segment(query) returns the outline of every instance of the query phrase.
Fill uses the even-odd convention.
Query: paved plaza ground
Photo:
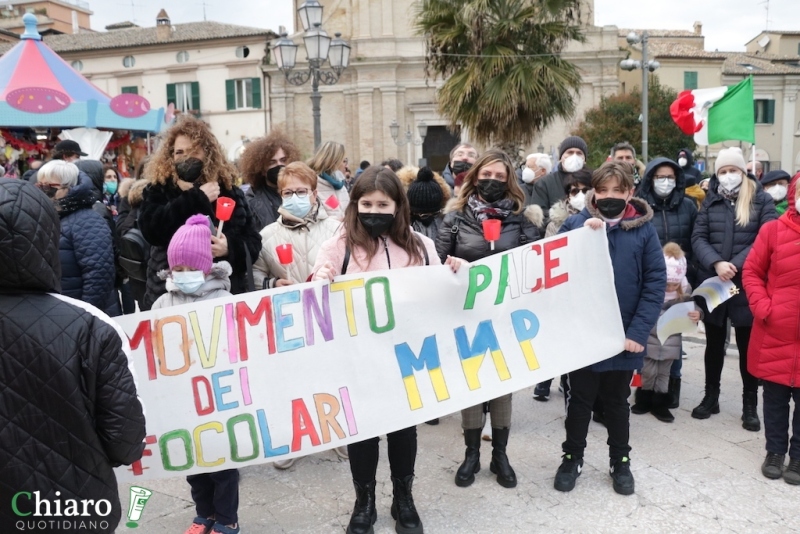
[[[520,483],[512,490],[499,486],[489,471],[490,444],[484,441],[482,469],[472,487],[458,488],[453,481],[455,472],[463,458],[464,449],[458,414],[443,418],[439,426],[420,425],[414,496],[427,533],[559,533],[690,532],[775,533],[800,532],[800,487],[764,478],[759,471],[765,453],[763,432],[748,432],[741,428],[741,389],[735,344],[729,351],[724,370],[720,414],[702,422],[691,418],[690,410],[700,402],[703,392],[703,339],[694,337],[684,343],[689,358],[685,361],[681,405],[672,424],[661,423],[651,415],[631,415],[632,470],[636,480],[636,494],[625,498],[613,492],[609,475],[605,427],[591,422],[584,469],[573,492],[561,493],[553,490],[553,477],[559,464],[564,433],[563,397],[554,387],[549,403],[532,401],[532,388],[515,393],[513,422],[508,453]],[[243,533],[343,533],[355,501],[348,464],[330,451],[301,459],[289,471],[279,471],[268,465],[241,469],[240,518]],[[188,485],[183,477],[149,482],[145,485],[155,493],[147,504],[138,529],[126,529],[124,518],[117,532],[164,533],[182,534],[195,515]],[[394,523],[389,514],[392,490],[384,440],[378,474],[376,533],[394,533]],[[120,495],[125,511],[128,503],[128,486],[120,484]]]

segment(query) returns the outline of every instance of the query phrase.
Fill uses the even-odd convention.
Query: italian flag
[[[755,124],[752,76],[736,85],[683,91],[670,106],[670,112],[673,120],[686,135],[693,135],[697,144],[706,146],[723,141],[738,140],[755,143]]]

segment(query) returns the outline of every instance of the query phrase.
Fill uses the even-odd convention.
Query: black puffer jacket
[[[542,210],[536,205],[527,206],[521,214],[512,214],[502,220],[500,239],[495,244],[495,249],[491,251],[490,244],[484,238],[482,226],[469,207],[459,211],[453,211],[452,200],[445,209],[445,216],[435,242],[437,252],[443,264],[448,255],[460,258],[470,262],[490,256],[541,239],[542,235],[540,228],[543,222]]]
[[[277,221],[279,214],[277,209],[281,207],[282,199],[276,190],[263,185],[256,188],[251,186],[246,193],[246,197],[252,214],[253,227],[258,234],[267,226]]]
[[[677,243],[685,253],[688,265],[687,279],[693,286],[696,281],[697,266],[693,263],[692,233],[698,212],[695,201],[685,196],[686,181],[684,173],[680,166],[667,158],[656,158],[648,164],[637,195],[648,202],[654,213],[652,223],[656,230],[662,247],[669,242]],[[676,179],[676,187],[665,199],[655,193],[653,181],[656,169],[664,165],[669,165],[675,173]]]
[[[166,292],[165,282],[157,276],[158,272],[169,268],[167,258],[167,248],[173,235],[193,215],[198,214],[209,215],[217,228],[220,222],[215,218],[216,204],[209,202],[208,197],[196,186],[184,192],[176,185],[169,181],[166,185],[158,184],[151,184],[145,189],[138,219],[139,227],[144,237],[151,246],[148,268],[147,290],[143,304],[148,311],[157,298]],[[224,224],[223,231],[228,241],[228,256],[215,258],[215,261],[226,261],[231,264],[233,271],[231,278],[231,293],[238,294],[246,291],[246,272],[261,252],[261,235],[255,231],[250,209],[243,192],[235,185],[231,191],[221,188],[220,196],[231,198],[237,203],[231,219]],[[246,262],[249,251],[250,265]]]
[[[40,498],[49,500],[88,499],[110,501],[111,513],[105,517],[94,516],[94,506],[88,507],[93,516],[80,519],[99,524],[107,520],[107,528],[87,529],[82,532],[113,532],[120,520],[121,512],[114,466],[132,463],[140,458],[144,447],[145,421],[124,347],[124,333],[108,317],[89,305],[60,296],[60,265],[58,257],[59,221],[51,201],[30,183],[0,178],[0,524],[3,532],[10,532],[19,518],[11,510],[11,497],[19,492],[40,492]],[[15,503],[22,514],[32,513],[34,501],[23,496]],[[77,519],[26,515],[25,520]]]
[[[757,190],[753,200],[750,221],[744,228],[736,223],[735,206],[733,202],[727,200],[718,193],[719,183],[715,174],[710,180],[708,192],[695,224],[692,236],[692,243],[695,259],[699,267],[697,283],[717,275],[713,264],[722,261],[731,262],[738,271],[732,280],[739,289],[739,293],[706,315],[706,321],[718,326],[723,326],[728,315],[735,327],[747,327],[752,325],[753,317],[750,311],[741,278],[745,261],[760,229],[765,223],[777,217],[772,197],[762,189],[759,183],[752,176],[747,176],[755,185]]]

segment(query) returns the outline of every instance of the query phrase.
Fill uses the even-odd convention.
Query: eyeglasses
[[[62,188],[62,184],[58,183],[37,182],[36,185],[39,188],[43,190],[54,189],[58,189]]]
[[[663,179],[675,180],[676,179],[674,175],[658,175],[654,176],[654,179],[658,180]]]
[[[284,199],[288,199],[292,198],[292,196],[296,194],[299,198],[303,198],[307,197],[310,192],[309,189],[303,188],[294,190],[286,189],[281,191],[281,195]]]
[[[570,196],[576,196],[580,193],[586,194],[589,190],[589,188],[571,188],[569,192]]]
[[[346,166],[349,162],[348,158],[345,158],[343,161],[343,162]]]

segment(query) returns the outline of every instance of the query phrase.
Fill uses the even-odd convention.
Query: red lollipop
[[[501,232],[501,221],[498,219],[487,219],[482,222],[484,236],[485,240],[490,242],[490,246],[491,250],[495,250],[495,241],[499,240]]]
[[[216,204],[216,218],[221,222],[218,228],[217,237],[221,237],[224,222],[230,220],[236,204],[234,200],[227,197],[218,197]]]
[[[287,265],[292,263],[293,259],[293,250],[292,245],[287,243],[276,246],[276,252],[279,261],[281,265]]]
[[[329,208],[334,210],[339,207],[340,204],[337,197],[335,195],[331,195],[324,203]]]

